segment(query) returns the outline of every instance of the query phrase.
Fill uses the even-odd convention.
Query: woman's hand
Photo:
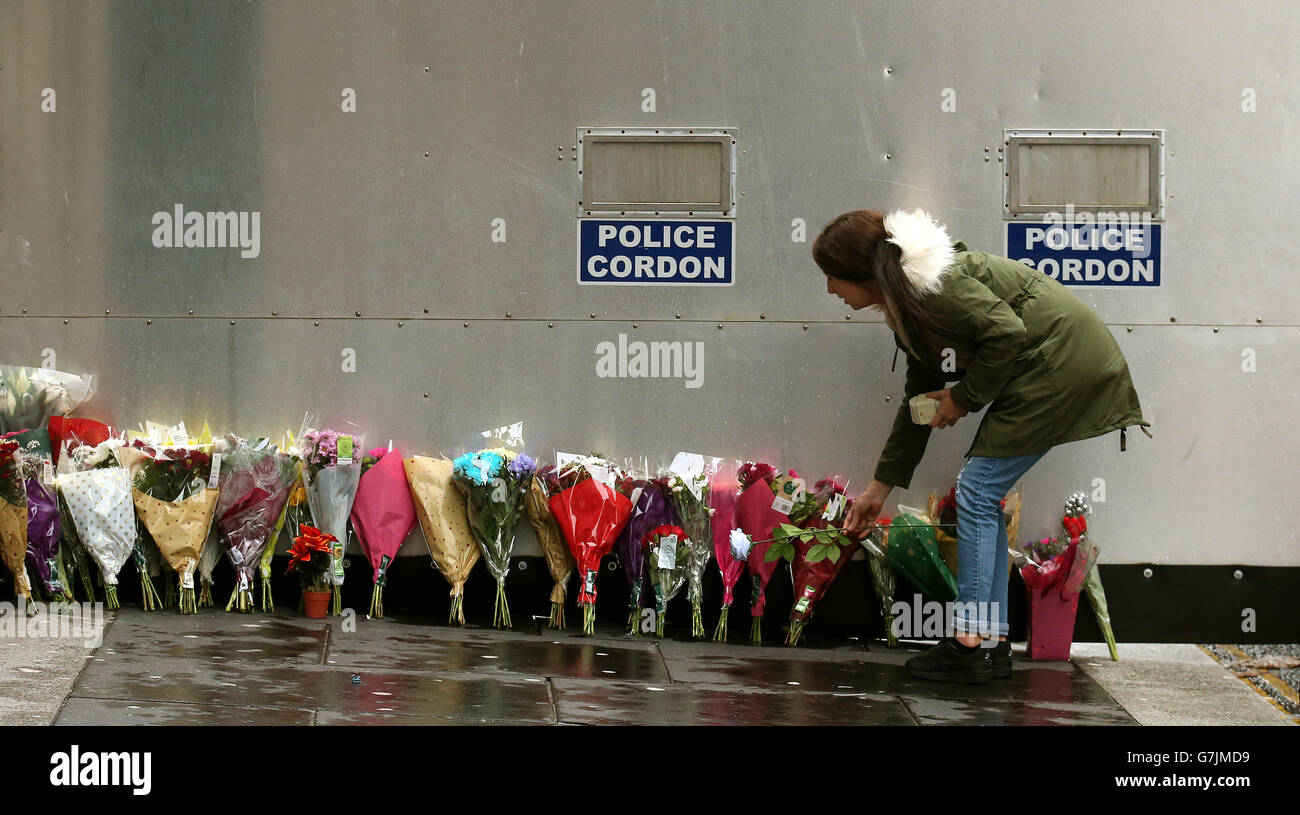
[[[853,531],[864,531],[880,515],[885,501],[893,487],[877,480],[873,480],[868,489],[856,498],[843,523],[843,528]]]
[[[935,416],[930,423],[930,427],[942,429],[953,425],[961,418],[967,415],[967,411],[955,403],[951,396],[950,388],[925,394],[928,398],[938,399],[940,403]]]

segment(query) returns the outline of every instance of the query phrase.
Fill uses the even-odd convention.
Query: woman
[[[1000,504],[1010,487],[1053,446],[1119,430],[1124,450],[1126,428],[1137,424],[1149,437],[1123,353],[1096,312],[1057,281],[1013,260],[966,249],[922,211],[882,213],[860,210],[842,214],[825,227],[813,244],[813,259],[827,276],[827,289],[855,310],[878,308],[894,333],[896,346],[907,353],[905,395],[869,487],[858,497],[845,523],[848,528],[864,530],[880,513],[892,488],[907,488],[933,428],[946,428],[989,405],[957,480],[958,595],[953,617],[954,635],[906,664],[920,678],[977,683],[1011,675],[1010,649],[1007,643],[1008,544]],[[939,401],[937,413],[928,426],[911,422],[908,400],[920,393]]]

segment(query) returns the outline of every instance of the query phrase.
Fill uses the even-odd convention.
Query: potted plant
[[[303,609],[306,617],[316,619],[326,618],[332,591],[329,575],[331,548],[330,544],[338,540],[332,535],[322,533],[319,529],[303,524],[300,529],[301,534],[293,539],[293,544],[289,551],[290,561],[286,573],[296,571],[299,576],[303,600]]]

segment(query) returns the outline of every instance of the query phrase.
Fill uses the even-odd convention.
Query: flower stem
[[[797,646],[806,622],[800,621],[795,621],[791,623],[786,641],[786,644],[791,647]]]
[[[157,609],[160,603],[159,598],[153,583],[145,570],[141,569],[139,572],[142,595],[142,602],[143,610],[151,612]]]
[[[108,585],[105,587],[106,603],[106,608],[110,610],[115,610],[120,608],[120,604],[118,599],[115,585]]]
[[[583,605],[584,611],[584,635],[590,636],[594,636],[594,626],[595,620],[594,607],[594,603],[588,603]]]
[[[179,609],[179,613],[184,614],[196,614],[197,610],[195,600],[195,593],[193,588],[182,588],[180,592]]]
[[[373,619],[383,618],[382,601],[382,587],[379,583],[375,583],[372,593],[372,600],[369,612],[369,616]]]
[[[341,616],[342,612],[341,597],[341,587],[338,583],[333,586],[333,605],[332,612],[334,616]]]
[[[628,624],[629,628],[627,636],[632,637],[640,637],[639,612],[639,607],[634,606],[629,609],[629,619]]]
[[[727,628],[729,606],[723,606],[721,610],[719,621],[714,633],[714,642],[726,642],[728,633]]]
[[[751,644],[758,645],[762,645],[762,617],[755,616],[752,620],[750,640]]]
[[[705,633],[699,601],[692,602],[692,636],[696,639],[704,639]]]
[[[898,639],[894,634],[893,627],[894,615],[888,614],[885,618],[885,622],[887,634],[887,647],[894,648],[898,647]]]
[[[504,588],[504,578],[498,580],[496,600],[494,607],[494,627],[500,629],[512,629],[512,623],[507,600]]]
[[[230,612],[234,606],[239,596],[239,588],[237,583],[225,608],[225,612]]]
[[[553,629],[565,630],[564,609],[563,603],[556,602],[552,602],[549,627]]]
[[[264,574],[261,580],[261,607],[263,612],[275,612],[270,577]]]

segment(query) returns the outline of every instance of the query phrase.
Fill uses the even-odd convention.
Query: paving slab
[[[380,668],[397,670],[502,673],[536,676],[668,682],[666,669],[653,640],[605,638],[590,639],[559,631],[540,636],[523,633],[359,621],[355,632],[332,631],[324,664],[356,668]]]
[[[56,723],[61,726],[170,725],[241,726],[312,725],[314,715],[312,711],[275,708],[246,707],[225,705],[204,705],[89,698],[69,698]]]
[[[750,688],[672,684],[597,683],[558,679],[553,681],[559,722],[574,724],[701,725],[912,725],[916,723],[898,698],[861,693],[823,693],[772,691]]]
[[[1235,676],[1194,644],[1118,644],[1119,662],[1111,661],[1103,643],[1075,643],[1070,652],[1074,663],[1143,725],[1293,725],[1292,721],[1269,700]]]
[[[17,636],[17,629],[7,630],[0,638],[0,725],[48,725],[53,722],[64,699],[72,689],[78,675],[94,652],[94,648],[103,634],[104,622],[112,616],[110,612],[98,619],[93,628],[81,633],[91,633],[90,640],[83,636],[37,637]]]

